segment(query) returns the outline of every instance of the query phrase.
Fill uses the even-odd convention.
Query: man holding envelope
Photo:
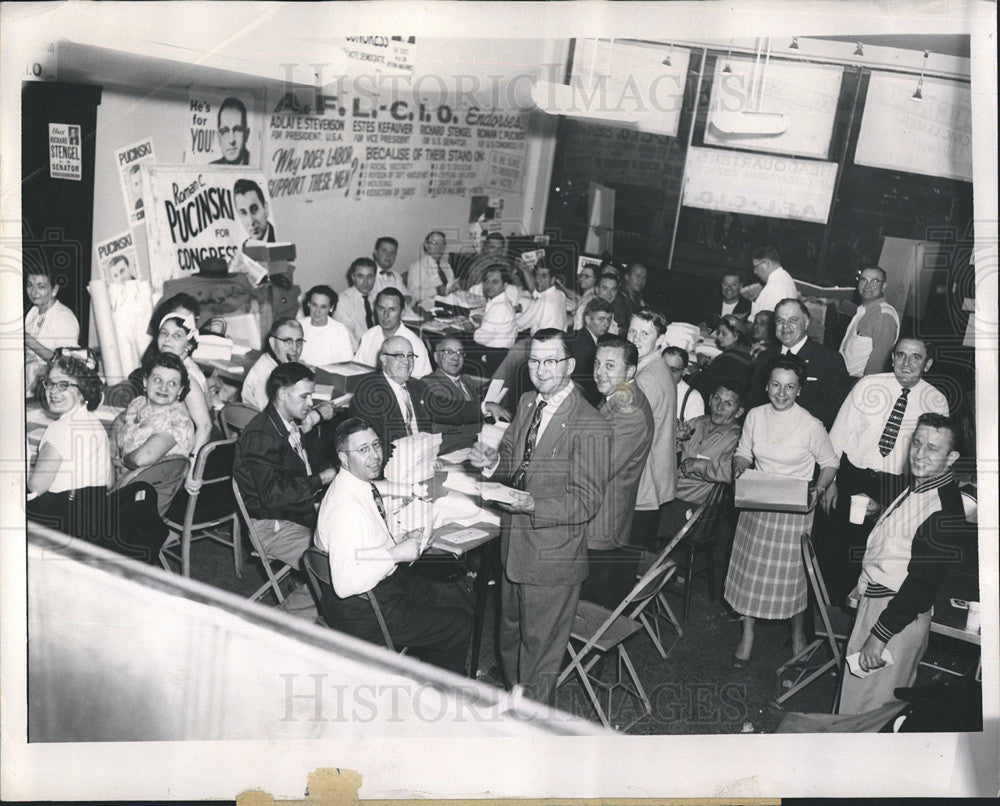
[[[909,445],[908,461],[912,477],[909,485],[889,506],[870,532],[855,595],[859,602],[856,620],[845,653],[848,657],[859,652],[857,663],[862,673],[879,672],[861,677],[845,670],[842,680],[839,714],[868,713],[893,700],[895,688],[912,686],[928,641],[933,602],[950,563],[961,559],[953,538],[964,523],[965,516],[960,493],[951,470],[959,455],[959,428],[951,418],[935,413],[921,414]]]
[[[574,620],[581,586],[588,573],[585,526],[601,508],[610,478],[612,425],[586,401],[571,379],[574,368],[563,331],[548,327],[533,334],[527,364],[534,391],[521,396],[514,419],[497,450],[478,442],[471,448],[470,463],[484,470],[484,476],[510,484],[509,503],[503,503],[501,558],[504,568],[499,646],[503,671],[509,684],[521,684],[532,699],[551,705],[555,699],[555,685]]]

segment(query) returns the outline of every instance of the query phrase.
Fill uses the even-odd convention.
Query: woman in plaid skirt
[[[734,657],[734,666],[744,668],[752,652],[755,618],[791,619],[793,654],[805,648],[803,618],[807,603],[807,585],[801,555],[801,535],[811,530],[814,512],[798,513],[746,510],[740,514],[725,586],[725,598],[742,619],[743,633]],[[796,403],[804,380],[805,369],[801,361],[793,355],[785,355],[775,361],[766,387],[770,403],[752,409],[747,415],[740,442],[733,460],[734,480],[752,465],[763,472],[797,478],[812,479],[816,463],[821,467],[812,504],[832,482],[838,465],[829,437],[821,422]]]

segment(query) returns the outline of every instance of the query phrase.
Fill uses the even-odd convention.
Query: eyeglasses
[[[886,281],[876,278],[859,278],[858,285],[861,286],[871,286],[882,285]]]
[[[55,390],[61,393],[66,391],[70,387],[74,387],[79,388],[79,384],[67,381],[62,381],[54,382],[47,380],[42,382],[43,388],[47,391]]]
[[[293,345],[300,346],[304,345],[306,340],[303,338],[298,338],[298,339],[289,337],[285,338],[276,337],[272,337],[277,341],[289,346]]]
[[[536,371],[541,367],[550,372],[554,370],[561,362],[567,361],[569,357],[566,357],[558,359],[547,359],[541,360],[533,358],[529,358],[527,362],[529,369]]]
[[[441,348],[436,351],[436,353],[442,355],[459,356],[464,354],[464,349],[457,350]]]
[[[231,131],[238,134],[246,134],[248,130],[248,127],[239,126],[235,126],[230,129],[230,127],[223,127],[218,131],[222,137],[226,137]]]
[[[382,447],[380,442],[376,442],[353,449],[348,449],[347,452],[355,452],[360,454],[363,456],[370,456],[374,454],[382,454]]]
[[[411,361],[415,360],[415,354],[411,353],[382,353],[383,356],[394,359],[399,360]]]

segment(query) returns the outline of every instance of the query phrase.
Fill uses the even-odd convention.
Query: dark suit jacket
[[[829,431],[851,386],[851,379],[847,372],[843,356],[838,352],[807,338],[797,355],[806,364],[806,379],[797,402],[811,414],[822,421],[825,428]],[[781,353],[781,345],[766,350],[758,357],[753,376],[750,408],[768,402],[766,387],[772,363]]]
[[[384,459],[390,458],[393,440],[407,435],[406,424],[395,395],[384,375],[379,369],[362,377],[355,390],[350,406],[352,416],[361,417],[369,422],[378,435],[382,443]],[[429,431],[430,423],[425,403],[427,389],[421,381],[411,378],[406,384],[414,409],[419,431]]]
[[[580,386],[587,401],[596,408],[601,404],[603,397],[597,389],[593,377],[593,373],[596,351],[596,343],[591,333],[585,327],[575,333],[569,341],[569,352],[571,357],[575,359],[575,368],[572,376],[574,381]]]
[[[639,482],[651,448],[654,430],[653,414],[648,399],[634,381],[616,391],[601,403],[599,411],[611,423],[613,435],[613,448],[610,480],[605,490],[603,502],[597,516],[586,525],[585,530],[588,549],[607,550],[625,545],[630,537]]]
[[[635,312],[631,299],[620,291],[612,304],[613,308],[613,319],[619,327],[619,335],[626,336],[632,316]]]
[[[484,420],[481,408],[482,397],[488,387],[466,375],[460,377],[471,398],[467,401],[452,379],[439,369],[420,379],[427,388],[425,404],[430,421],[430,432],[443,434],[441,453],[448,453],[461,448],[471,447],[475,442]]]
[[[313,475],[307,475],[307,468],[289,441],[289,433],[273,405],[269,404],[264,410],[253,418],[238,438],[235,448],[233,475],[236,480],[250,516],[255,518],[289,520],[311,528],[316,526],[316,500],[323,487],[319,472],[331,465],[323,456],[317,427],[302,436],[303,447],[309,459]]]
[[[701,323],[705,323],[710,327],[714,329],[722,315],[722,310],[723,300],[721,295],[716,295],[702,310],[697,321]],[[751,302],[740,295],[732,315],[746,319],[748,318],[751,308]]]
[[[599,512],[610,477],[612,425],[585,400],[576,386],[555,412],[536,443],[525,479],[525,490],[534,497],[535,509],[531,514],[505,512],[502,517],[501,557],[510,582],[540,585],[572,585],[582,582],[588,574],[585,525]],[[516,414],[501,443],[499,464],[492,478],[507,484],[522,461],[526,436],[536,408],[538,392],[527,392],[519,402]]]

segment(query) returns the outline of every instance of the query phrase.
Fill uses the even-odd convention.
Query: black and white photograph
[[[924,5],[678,2],[195,3],[4,2],[0,116],[0,229],[3,467],[0,561],[2,796],[9,800],[232,799],[250,790],[301,798],[315,770],[344,782],[359,774],[361,799],[995,796],[1000,785],[998,648],[996,4],[969,0]]]

